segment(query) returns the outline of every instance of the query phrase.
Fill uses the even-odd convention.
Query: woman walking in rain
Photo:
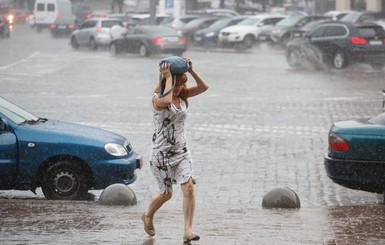
[[[199,235],[195,234],[192,229],[195,207],[195,195],[193,173],[193,165],[190,152],[188,148],[185,135],[184,124],[187,113],[187,109],[189,105],[188,98],[199,95],[208,89],[208,85],[193,68],[193,64],[189,58],[183,58],[189,66],[188,71],[195,81],[195,86],[187,87],[187,76],[185,73],[177,75],[171,75],[170,64],[162,63],[159,68],[162,77],[158,87],[154,91],[152,98],[153,114],[155,130],[152,141],[152,147],[150,161],[150,167],[159,187],[159,192],[154,195],[142,217],[144,224],[144,229],[148,235],[155,236],[155,229],[153,223],[154,215],[159,208],[167,201],[171,199],[173,190],[172,188],[173,184],[180,184],[183,194],[184,234],[183,239],[185,243],[198,240],[200,239]],[[163,95],[161,91],[173,91]],[[173,79],[175,79],[175,86],[173,86]]]

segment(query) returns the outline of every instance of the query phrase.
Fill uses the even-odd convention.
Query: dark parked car
[[[366,11],[364,12],[355,12],[349,13],[344,16],[340,19],[340,21],[354,23],[359,23],[372,22],[381,19],[385,19],[385,13],[383,12],[376,12],[370,11]]]
[[[308,23],[317,20],[330,18],[320,15],[308,15],[306,16],[294,16],[283,19],[274,25],[264,29],[259,35],[259,40],[264,41],[270,41],[281,46],[285,47],[287,43],[291,38],[292,32],[302,27]]]
[[[4,19],[0,16],[0,37],[3,38],[10,38],[10,33],[11,33],[10,29],[10,25],[8,21]]]
[[[111,54],[116,55],[123,53],[137,53],[144,57],[149,56],[153,54],[164,53],[170,53],[178,56],[182,56],[183,52],[185,52],[187,48],[187,42],[186,38],[181,35],[171,28],[165,26],[159,25],[153,25],[151,26],[137,26],[131,28],[119,38],[113,39],[110,44],[110,50]]]
[[[234,25],[248,17],[239,15],[237,16],[220,19],[215,22],[208,27],[207,28],[196,31],[194,35],[194,40],[195,44],[202,45],[204,45],[217,44],[219,32],[225,27]]]
[[[327,174],[335,183],[353,189],[376,193],[385,193],[385,153],[384,149],[385,141],[385,112],[371,118],[364,118],[334,122],[330,129],[328,136],[328,150],[324,157],[324,163]]]
[[[211,16],[209,17],[201,17],[193,20],[188,23],[182,28],[179,31],[183,36],[190,40],[193,40],[194,35],[196,31],[206,28],[219,19],[225,17],[221,17]]]
[[[352,63],[368,63],[375,69],[383,69],[385,62],[385,32],[382,27],[374,23],[356,24],[336,21],[322,23],[314,28],[309,34],[304,37],[295,39],[289,42],[286,49],[286,55],[288,62],[291,66],[296,66],[300,64],[300,58],[303,47],[311,45],[320,51],[323,59],[327,64],[331,64],[334,68],[341,69]]]
[[[143,166],[143,158],[135,152],[127,139],[120,135],[93,127],[42,118],[36,116],[0,97],[0,189],[5,190],[14,189],[35,191],[37,187],[41,187],[46,199],[82,199],[86,197],[89,189],[103,189],[112,184],[119,183],[127,185],[133,183],[137,177],[135,170]]]
[[[76,18],[74,15],[74,18],[68,17],[70,18],[57,18],[49,27],[50,30],[53,37],[62,36],[67,36],[71,34],[75,29],[76,31]]]

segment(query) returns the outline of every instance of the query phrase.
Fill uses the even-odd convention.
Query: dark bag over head
[[[173,83],[172,88],[168,91],[164,93],[161,84],[162,79],[162,75],[160,73],[159,86],[161,90],[159,96],[160,98],[165,96],[167,95],[174,89],[175,85],[175,75],[179,75],[185,73],[189,70],[189,65],[187,61],[181,57],[177,56],[170,56],[160,61],[159,66],[160,66],[165,63],[166,63],[170,64],[170,70],[172,75]]]

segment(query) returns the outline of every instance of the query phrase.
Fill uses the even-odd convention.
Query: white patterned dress
[[[161,111],[153,110],[153,115],[155,131],[153,135],[152,144],[152,148],[150,158],[150,167],[159,187],[159,193],[162,194],[172,193],[172,184],[182,184],[187,182],[193,173],[193,165],[190,152],[187,147],[184,128],[184,124],[187,114],[186,103],[180,98],[180,108],[178,108],[173,104]]]

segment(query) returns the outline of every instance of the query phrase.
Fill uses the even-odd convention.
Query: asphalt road
[[[282,50],[261,44],[249,51],[237,52],[231,50],[191,48],[184,55],[192,58],[195,68],[211,87],[203,96],[191,98],[187,126],[188,138],[194,161],[197,184],[196,230],[203,238],[198,244],[382,244],[385,240],[382,195],[346,189],[331,182],[326,175],[323,164],[323,155],[327,149],[327,134],[332,121],[352,118],[369,117],[382,112],[382,93],[385,71],[374,71],[367,65],[354,65],[344,70],[316,70],[310,65],[300,69],[289,68]],[[91,51],[85,48],[73,52],[66,38],[52,38],[48,32],[38,33],[23,26],[15,26],[11,39],[0,40],[0,95],[39,116],[96,126],[122,134],[130,140],[135,150],[144,155],[146,165],[138,174],[138,179],[131,187],[137,195],[138,205],[133,207],[105,207],[97,204],[101,190],[91,191],[96,199],[85,202],[54,202],[45,200],[40,190],[36,196],[30,192],[0,191],[0,219],[1,243],[8,244],[172,244],[180,243],[182,235],[181,192],[176,185],[174,198],[162,208],[155,222],[158,233],[155,239],[147,239],[142,229],[140,214],[157,189],[148,165],[150,144],[152,132],[151,94],[159,76],[157,67],[162,55],[145,58],[134,55],[112,57],[107,50]],[[261,207],[263,194],[277,187],[289,187],[298,193],[301,203],[300,210],[266,210]]]

